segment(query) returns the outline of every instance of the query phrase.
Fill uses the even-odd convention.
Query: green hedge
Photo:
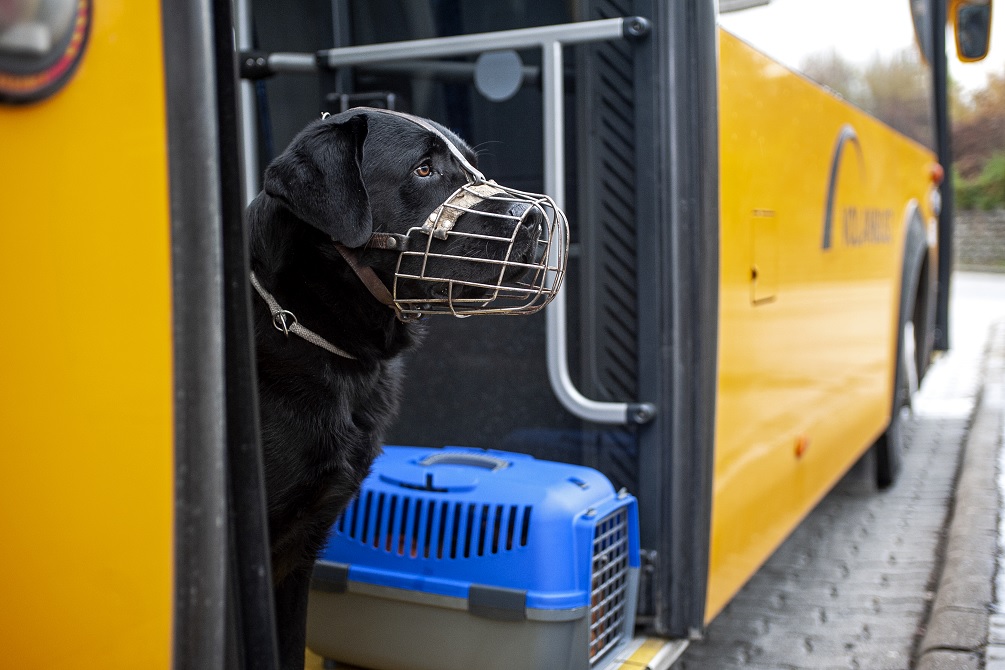
[[[1005,208],[1005,152],[998,152],[993,155],[985,165],[980,174],[971,179],[962,178],[955,169],[953,174],[955,194],[955,203],[957,208],[963,210],[977,209],[988,210],[1000,208]]]

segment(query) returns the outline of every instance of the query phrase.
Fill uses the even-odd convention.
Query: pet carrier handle
[[[279,72],[315,72],[319,70],[424,58],[443,58],[502,50],[540,49],[542,54],[541,80],[543,93],[544,175],[544,190],[561,209],[565,199],[563,46],[624,39],[635,40],[644,38],[651,30],[651,23],[645,17],[629,16],[540,27],[378,44],[334,48],[313,53],[241,53],[242,77],[258,78]],[[619,425],[647,423],[655,416],[656,406],[649,402],[612,402],[589,399],[576,388],[569,373],[568,364],[565,292],[559,290],[546,308],[546,349],[549,380],[554,394],[566,410],[581,419],[595,423]],[[242,120],[246,127],[254,125],[253,108],[245,102]],[[245,164],[246,184],[257,184],[256,166]],[[245,151],[250,150],[250,133],[245,134]],[[247,4],[248,0],[238,0],[239,5]]]
[[[417,463],[422,466],[445,465],[460,465],[483,468],[494,472],[509,467],[512,463],[507,460],[483,454],[450,452],[448,453],[438,453],[427,456]]]

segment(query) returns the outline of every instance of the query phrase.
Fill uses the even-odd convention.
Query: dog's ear
[[[265,171],[264,189],[267,194],[278,199],[299,218],[350,248],[362,246],[369,239],[373,227],[368,198],[361,174],[362,149],[367,133],[367,122],[364,116],[358,114],[341,123],[336,123],[328,119],[314,123],[299,134],[287,150],[273,161]]]

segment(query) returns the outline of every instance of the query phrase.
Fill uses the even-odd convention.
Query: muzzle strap
[[[394,299],[390,291],[377,276],[371,268],[360,264],[354,252],[341,244],[336,244],[335,247],[346,262],[369,291],[379,302],[395,310],[399,318],[404,321],[395,304]]]
[[[427,219],[421,227],[422,231],[442,240],[446,239],[460,217],[476,205],[495,196],[505,196],[506,192],[493,181],[481,182],[483,183],[468,184],[460,188],[430,214]]]

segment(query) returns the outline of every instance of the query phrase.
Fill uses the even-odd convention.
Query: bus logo
[[[845,124],[840,130],[832,157],[826,200],[823,225],[822,250],[831,249],[832,244],[834,209],[834,204],[836,192],[837,178],[845,146],[849,143],[854,144],[861,166],[864,162],[860,143],[856,132],[850,124]]]
[[[860,247],[865,245],[886,244],[892,242],[893,210],[848,203],[840,208],[840,217],[844,247]],[[825,207],[821,248],[826,251],[833,246],[835,206],[838,177],[845,147],[850,144],[855,148],[859,161],[860,175],[865,175],[864,156],[857,133],[850,124],[845,124],[840,131],[835,146],[832,158]]]

